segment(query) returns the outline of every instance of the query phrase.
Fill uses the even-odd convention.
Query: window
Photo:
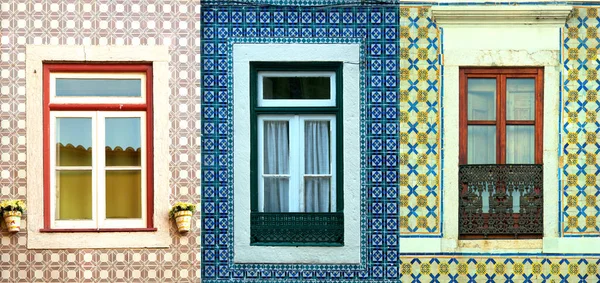
[[[341,175],[342,159],[341,155],[342,145],[340,136],[342,132],[341,89],[342,68],[340,63],[289,63],[255,62],[250,64],[251,70],[251,88],[253,92],[251,96],[251,128],[255,130],[252,136],[252,168],[251,237],[251,245],[342,245],[344,240],[342,180]]]
[[[460,68],[460,121],[459,178],[460,186],[459,233],[461,238],[541,238],[543,233],[542,216],[543,199],[542,194],[543,177],[542,172],[542,118],[543,68]]]
[[[117,65],[105,64],[44,64],[44,175],[44,230],[71,229],[86,231],[91,230],[132,229],[153,229],[153,179],[152,144],[153,140],[152,113],[152,65],[139,65],[125,64]]]

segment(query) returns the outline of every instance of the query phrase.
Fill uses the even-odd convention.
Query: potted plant
[[[0,213],[3,217],[9,232],[20,232],[21,216],[25,212],[26,208],[24,201],[20,200],[5,200],[0,203]]]
[[[190,231],[191,227],[191,220],[192,216],[196,209],[196,205],[191,203],[183,202],[177,202],[171,209],[169,213],[170,218],[175,219],[178,229],[179,233],[185,233]]]

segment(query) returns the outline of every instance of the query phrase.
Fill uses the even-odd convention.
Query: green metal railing
[[[344,228],[343,213],[271,213],[251,212],[251,245],[268,245],[291,246],[341,246],[344,242]]]

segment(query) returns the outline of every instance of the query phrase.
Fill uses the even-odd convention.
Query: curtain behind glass
[[[312,175],[330,174],[330,162],[329,121],[306,121],[305,128],[305,174]],[[305,212],[330,212],[330,200],[331,176],[305,176]]]
[[[264,121],[264,176],[264,205],[264,212],[289,212],[289,130],[288,121]]]

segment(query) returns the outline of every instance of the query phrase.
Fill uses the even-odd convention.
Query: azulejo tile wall
[[[398,251],[399,226],[398,143],[399,21],[399,11],[396,5],[357,5],[306,7],[267,5],[209,5],[211,1],[206,1],[201,15],[202,31],[202,51],[201,60],[203,76],[202,81],[202,179],[203,226],[202,237],[202,271],[205,280],[254,280],[258,281],[290,279],[320,281],[324,279],[346,280],[353,279],[392,280],[399,278]],[[361,157],[361,181],[363,204],[362,226],[363,230],[361,264],[352,266],[328,265],[279,265],[233,264],[232,221],[232,151],[232,95],[227,74],[231,74],[228,64],[230,45],[237,42],[254,43],[278,42],[324,43],[362,42],[361,70],[364,81],[361,85]]]
[[[520,254],[476,254],[454,253],[426,254],[401,254],[401,244],[403,237],[440,237],[442,193],[440,174],[441,106],[440,92],[442,69],[440,55],[442,38],[433,21],[429,7],[401,7],[390,5],[324,5],[329,3],[302,1],[303,7],[282,6],[287,1],[264,1],[276,5],[256,5],[255,1],[236,2],[229,5],[225,2],[206,1],[201,15],[202,29],[201,67],[203,72],[202,85],[202,170],[203,186],[202,277],[206,282],[323,282],[399,282],[595,282],[600,280],[599,269],[600,255]],[[366,210],[362,224],[364,232],[361,265],[233,264],[231,212],[231,149],[232,94],[227,76],[230,67],[227,63],[231,44],[254,42],[345,42],[354,38],[364,43],[364,74],[362,122],[365,128],[362,166],[363,200]],[[583,47],[580,42],[590,29],[581,25],[597,26],[590,17],[575,16],[569,20],[565,35],[571,26],[577,27],[572,44],[580,54],[589,54],[590,45]],[[588,9],[579,9],[579,15],[588,14]],[[574,101],[589,99],[578,94]]]
[[[169,83],[171,92],[157,95],[170,95],[170,146],[171,196],[169,202],[184,201],[198,202],[200,183],[199,141],[200,129],[198,118],[200,114],[199,89],[199,20],[200,2],[171,0],[62,0],[34,1],[24,0],[0,0],[0,199],[14,198],[25,199],[28,191],[38,188],[26,188],[26,134],[25,123],[26,115],[41,115],[41,113],[25,113],[25,48],[25,44],[114,45],[169,45],[171,77]],[[0,282],[198,282],[200,278],[200,217],[198,213],[193,224],[197,228],[186,236],[181,236],[171,227],[172,245],[166,249],[116,249],[90,250],[84,249],[54,250],[28,250],[26,229],[15,235],[9,234],[4,230],[0,231]]]
[[[402,234],[409,236],[441,236],[441,211],[442,195],[440,187],[441,153],[440,88],[441,69],[440,58],[441,43],[439,30],[432,19],[429,7],[418,7],[412,8],[400,7],[400,95],[399,99],[400,111],[399,119],[400,125],[400,159],[399,163],[400,175],[399,179],[400,189],[400,230]]]
[[[565,26],[563,36],[563,57],[564,61],[563,82],[564,89],[562,98],[563,114],[561,127],[562,143],[561,154],[564,160],[560,190],[561,201],[560,230],[566,236],[599,236],[600,228],[600,184],[598,180],[600,161],[597,156],[600,151],[599,137],[600,129],[600,117],[598,117],[600,102],[598,95],[600,84],[598,73],[600,62],[598,55],[600,44],[600,37],[598,30],[600,23],[597,7],[588,7],[586,8],[576,8]]]

